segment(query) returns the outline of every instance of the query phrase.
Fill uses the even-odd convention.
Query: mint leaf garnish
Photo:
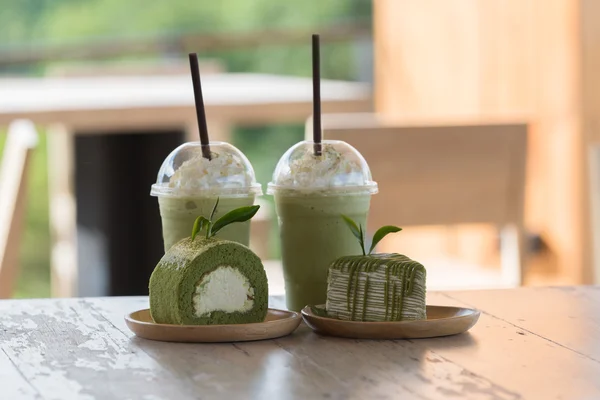
[[[387,235],[391,233],[395,233],[400,231],[403,229],[398,227],[389,225],[391,226],[384,226],[378,229],[374,235],[373,237],[371,246],[368,254],[371,254],[376,245]]]
[[[231,223],[248,221],[256,214],[260,207],[259,205],[243,207],[232,210],[224,215],[215,222],[212,221],[216,212],[219,201],[218,197],[208,220],[205,216],[200,216],[195,220],[192,231],[191,240],[193,241],[199,232],[201,232],[203,228],[206,228],[206,237],[207,239],[216,235],[216,233]]]
[[[203,226],[207,226],[207,231],[208,229],[208,224],[210,224],[210,221],[204,217],[203,216],[199,216],[195,221],[193,227],[191,238],[192,240],[193,241],[198,233],[205,227]]]
[[[261,206],[256,205],[252,206],[248,206],[235,209],[231,211],[224,215],[216,221],[212,227],[212,235],[216,234],[220,230],[226,226],[232,223],[237,222],[244,222],[252,218],[256,214],[260,207]]]
[[[216,202],[214,206],[210,215],[209,220],[212,221],[216,212],[217,208],[217,207],[219,203],[220,198],[217,198]]]
[[[362,231],[362,227],[358,228],[360,227],[349,217],[342,214],[341,216],[350,229],[352,233],[358,240],[361,246],[362,251],[364,256],[364,253],[365,255],[363,235]]]
[[[378,229],[373,237],[371,246],[368,253],[366,253],[364,245],[365,241],[365,234],[362,225],[357,225],[356,222],[347,216],[341,214],[341,216],[350,229],[353,235],[358,239],[363,255],[370,255],[375,247],[383,238],[389,234],[401,231],[403,229],[398,227],[389,225],[388,226],[384,226]]]

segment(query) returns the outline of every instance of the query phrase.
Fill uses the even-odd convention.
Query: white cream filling
[[[222,311],[230,313],[237,311],[242,312],[249,311],[253,306],[254,290],[251,286],[247,278],[236,269],[229,266],[220,266],[213,271],[207,274],[197,283],[193,299],[193,306],[195,315],[199,317],[204,316],[214,311]]]

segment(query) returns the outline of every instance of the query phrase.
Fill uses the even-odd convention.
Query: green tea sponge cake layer
[[[238,243],[214,238],[206,239],[197,237],[193,242],[191,238],[183,239],[169,249],[152,272],[149,285],[150,307],[152,317],[156,323],[187,325],[234,324],[261,322],[266,318],[268,303],[268,286],[266,274],[261,260],[248,248]]]
[[[348,256],[340,258],[333,262],[329,268],[326,310],[329,317],[345,320],[381,322],[382,321],[418,320],[426,318],[426,272],[424,266],[403,255],[397,254],[375,254],[366,256]]]

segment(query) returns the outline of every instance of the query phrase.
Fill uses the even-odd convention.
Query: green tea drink
[[[236,208],[253,205],[256,197],[262,194],[261,186],[256,181],[254,171],[248,159],[234,146],[221,142],[210,143],[211,156],[210,160],[202,156],[202,145],[196,142],[182,144],[166,158],[158,174],[157,183],[152,186],[151,195],[158,197],[159,206],[162,223],[163,238],[165,251],[180,240],[189,236],[197,216],[209,217],[218,197],[219,201],[215,214],[215,219]],[[248,247],[250,234],[250,221],[228,226],[218,233],[218,237],[240,243]]]
[[[336,259],[343,256],[361,254],[360,245],[339,215],[346,215],[365,226],[369,209],[370,194],[344,195],[324,195],[288,196],[281,194],[275,194],[276,207],[280,225],[281,247],[284,271],[287,303],[289,309],[298,311],[307,305],[324,304],[326,297],[328,266]]]
[[[209,217],[217,199],[216,197],[194,197],[190,196],[181,198],[167,197],[159,197],[158,201],[162,223],[164,247],[166,252],[173,245],[182,239],[190,236],[191,228],[198,216],[202,216]],[[217,236],[223,239],[234,241],[248,246],[250,237],[250,221],[242,223],[230,225],[222,229]],[[219,197],[219,201],[214,220],[234,209],[246,206],[250,206],[254,204],[255,196],[247,196],[245,197]]]
[[[299,311],[306,305],[324,304],[326,300],[328,266],[338,257],[361,254],[360,246],[340,215],[347,215],[366,228],[371,195],[377,192],[377,185],[372,179],[367,163],[357,150],[346,143],[338,141],[322,141],[322,155],[314,156],[314,143],[306,141],[295,145],[281,158],[273,176],[273,180],[269,185],[268,193],[274,195],[280,230],[282,259],[285,282],[287,307],[291,310]]]

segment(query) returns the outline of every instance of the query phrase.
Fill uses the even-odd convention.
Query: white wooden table
[[[320,337],[303,324],[290,336],[270,341],[230,344],[185,344],[156,342],[135,338],[122,321],[125,313],[148,306],[146,297],[42,300],[0,300],[0,399],[352,399],[453,399],[600,399],[600,287],[567,287],[563,288],[528,288],[491,291],[435,292],[428,294],[428,303],[477,307],[483,312],[478,323],[469,333],[445,338],[397,341],[373,341]],[[281,298],[271,298],[272,306],[281,305]]]
[[[42,124],[60,123],[77,132],[89,130],[118,131],[129,129],[172,127],[180,128],[184,123],[196,124],[193,93],[190,75],[179,75],[83,77],[0,78],[0,126],[19,118],[27,118]],[[240,124],[267,124],[291,122],[303,123],[312,112],[312,84],[310,78],[267,74],[245,73],[217,73],[204,75],[202,79],[203,97],[209,122]],[[368,84],[324,79],[321,84],[321,91],[323,112],[364,112],[372,109],[371,90]]]

